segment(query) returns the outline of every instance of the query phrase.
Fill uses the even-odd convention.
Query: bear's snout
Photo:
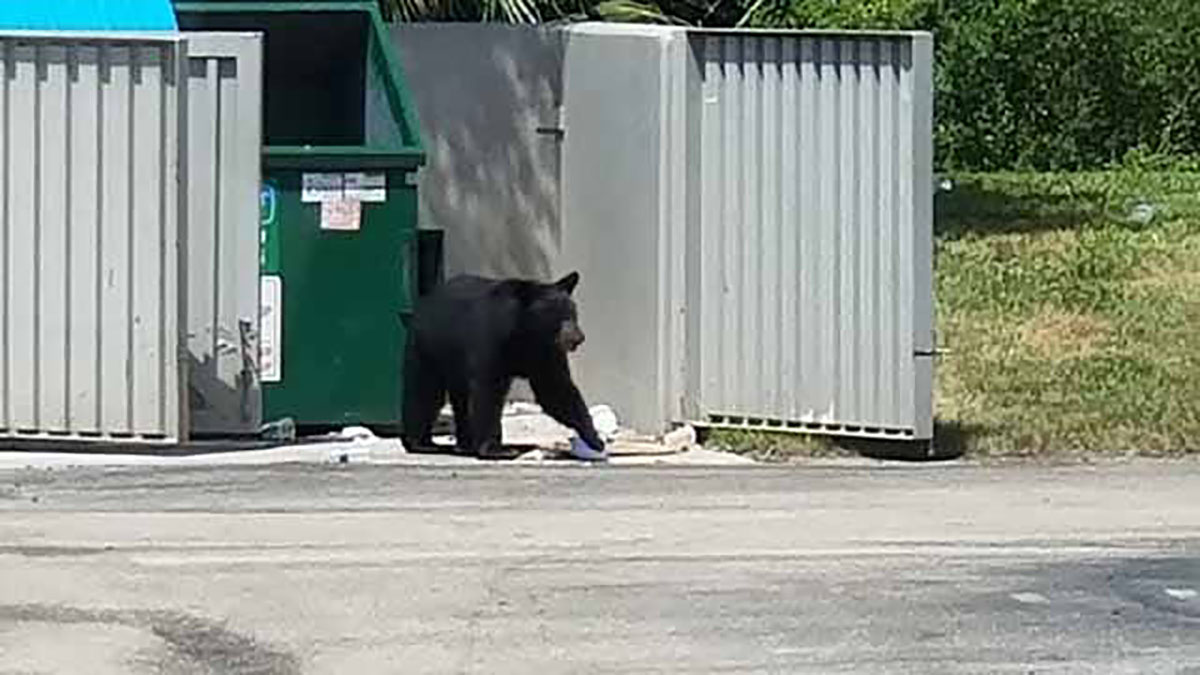
[[[565,326],[559,331],[559,343],[561,348],[567,352],[572,352],[579,348],[585,341],[585,335],[577,325],[572,323]]]

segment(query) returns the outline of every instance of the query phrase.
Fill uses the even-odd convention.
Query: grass
[[[936,401],[940,423],[961,429],[962,451],[979,456],[1099,453],[1180,454],[1200,449],[1200,197],[1200,173],[1126,169],[1102,173],[961,175],[937,198],[936,275],[940,345],[953,351],[939,362]]]
[[[1126,168],[1106,172],[1061,174],[963,174],[951,176],[952,187],[936,196],[936,293],[939,346],[951,351],[938,361],[935,400],[938,456],[1056,458],[1107,455],[1180,455],[1200,451],[1200,172]],[[768,462],[847,453],[846,442],[748,432],[713,432],[709,446],[742,452]]]

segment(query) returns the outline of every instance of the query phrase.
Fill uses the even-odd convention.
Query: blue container
[[[177,26],[171,0],[46,0],[42,1],[0,0],[0,30],[33,30],[42,31],[65,30],[108,31],[176,31]]]

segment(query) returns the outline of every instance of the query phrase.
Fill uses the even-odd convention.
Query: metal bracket
[[[938,357],[952,354],[953,350],[938,348],[931,350],[914,350],[914,356],[921,357]]]

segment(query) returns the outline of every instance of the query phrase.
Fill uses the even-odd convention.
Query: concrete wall
[[[470,24],[400,24],[392,27],[393,39],[413,93],[428,154],[428,164],[420,173],[420,227],[445,230],[446,275],[467,272],[488,275],[548,279],[560,244],[558,114],[562,88],[562,33],[554,29]]]

